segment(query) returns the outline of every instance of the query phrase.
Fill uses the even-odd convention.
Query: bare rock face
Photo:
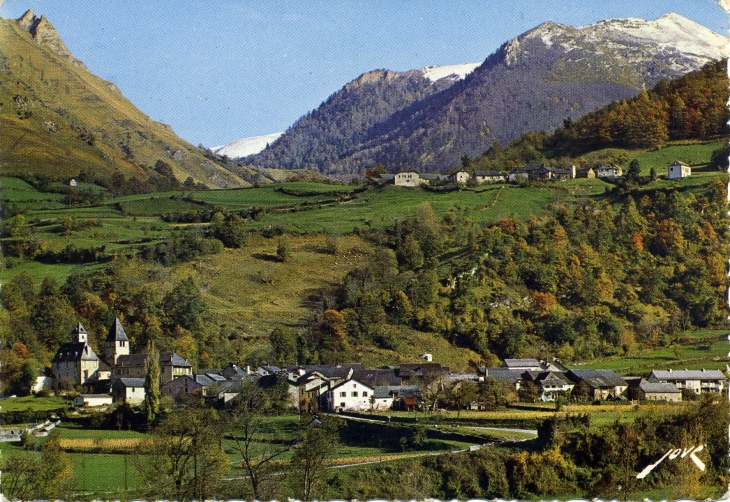
[[[24,30],[29,32],[35,41],[40,45],[46,47],[61,57],[67,60],[76,67],[86,69],[85,65],[73,56],[67,48],[55,28],[47,18],[36,16],[30,9],[26,13],[17,20],[18,25]]]

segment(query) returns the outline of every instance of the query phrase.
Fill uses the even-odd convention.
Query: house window
[[[351,394],[351,397],[358,397],[358,393],[357,391],[353,391]]]
[[[340,402],[340,407],[342,408],[346,408],[344,407],[346,406],[344,402],[342,402],[341,404]]]
[[[362,395],[363,397],[367,397],[368,396],[368,392],[367,391],[363,391]]]
[[[340,392],[340,397],[346,397],[346,393],[347,392],[344,391]]]

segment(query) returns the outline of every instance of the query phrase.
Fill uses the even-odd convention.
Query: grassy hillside
[[[552,203],[573,207],[587,203],[616,203],[615,210],[621,207],[621,194],[615,185],[596,179],[578,179],[556,183],[520,186],[498,185],[456,189],[412,189],[392,186],[371,187],[300,182],[277,183],[263,187],[191,192],[160,192],[107,198],[97,205],[67,206],[62,193],[44,192],[17,178],[1,177],[0,196],[5,208],[23,216],[22,238],[35,243],[35,260],[6,254],[0,274],[0,283],[6,284],[21,272],[27,272],[38,285],[49,275],[62,285],[70,275],[104,270],[116,256],[143,256],[152,249],[168,246],[171,239],[179,239],[181,230],[202,236],[214,211],[244,215],[245,238],[240,247],[161,267],[155,260],[138,266],[150,268],[151,285],[163,294],[178,280],[191,276],[207,301],[213,324],[230,338],[228,343],[210,348],[241,359],[267,356],[269,332],[278,327],[303,333],[311,323],[311,314],[328,302],[327,295],[341,287],[346,275],[372,261],[377,250],[384,247],[388,229],[416,214],[425,202],[456,232],[461,225],[490,225],[504,218],[525,222],[532,217],[544,215]],[[339,357],[374,365],[416,360],[423,351],[438,354],[437,360],[456,369],[465,369],[470,361],[480,361],[480,355],[433,331],[419,331],[403,325],[391,326],[386,344],[357,340]],[[703,196],[709,182],[722,173],[702,169],[713,151],[723,143],[676,144],[654,151],[623,151],[626,156],[640,159],[643,174],[654,168],[661,176],[641,187],[648,193],[680,187],[687,198]],[[706,350],[693,344],[677,353],[658,354],[646,363],[701,365],[703,353],[708,361],[716,357],[716,346]],[[438,265],[440,280],[469,265],[469,249],[450,245],[441,254]],[[685,180],[670,182],[662,177],[668,158],[692,162],[696,174]],[[63,256],[68,249],[95,249],[99,258],[82,264]],[[477,297],[493,295],[489,281],[474,290]],[[283,261],[276,250],[284,239],[289,247],[288,257]],[[620,366],[630,372],[644,366],[632,360]],[[1,244],[6,248],[16,239],[7,233]],[[16,218],[8,218],[6,233]],[[145,280],[142,276],[128,281]]]
[[[117,170],[126,177],[146,178],[157,161],[162,160],[171,165],[175,176],[181,181],[191,176],[197,181],[216,187],[248,185],[244,179],[225,168],[217,158],[206,158],[206,152],[180,139],[170,127],[152,120],[125,98],[114,85],[95,76],[82,67],[75,66],[49,49],[36,43],[28,32],[22,29],[15,20],[0,20],[0,93],[0,166],[5,174],[40,174],[60,179],[75,177],[83,171],[107,177]]]

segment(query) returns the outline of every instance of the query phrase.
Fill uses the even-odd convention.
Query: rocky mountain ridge
[[[437,171],[456,166],[463,155],[478,156],[496,141],[505,144],[529,131],[553,130],[567,119],[573,119],[616,100],[628,98],[664,79],[673,79],[723,57],[727,39],[677,14],[670,13],[648,22],[637,18],[607,20],[581,27],[547,22],[507,42],[463,78],[442,78],[432,82],[421,69],[402,72],[379,70],[365,73],[328,98],[320,107],[298,120],[284,135],[261,152],[242,160],[247,164],[260,167],[305,168],[344,178],[357,176],[380,161],[391,172],[406,168],[424,171]]]
[[[48,48],[56,54],[69,62],[76,67],[80,68],[87,69],[83,62],[75,58],[67,48],[55,28],[47,18],[35,15],[32,10],[28,10],[22,17],[17,20],[18,26],[29,32],[34,40],[37,44]]]
[[[154,168],[161,162],[170,168],[178,183],[190,178],[211,187],[232,187],[249,185],[248,179],[260,181],[261,175],[250,170],[227,162],[202,148],[197,148],[176,135],[171,127],[153,120],[126,99],[115,85],[92,74],[81,61],[74,58],[49,20],[38,16],[29,10],[19,19],[10,20],[0,19],[0,108],[0,167],[4,174],[70,179],[84,173],[86,177],[110,180],[115,175],[128,181],[127,186],[144,184],[147,180],[161,176]]]

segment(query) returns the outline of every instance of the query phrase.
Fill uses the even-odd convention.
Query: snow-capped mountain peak
[[[277,140],[284,132],[279,132],[271,134],[241,139],[227,145],[219,146],[211,148],[214,153],[231,158],[238,158],[256,154],[265,149],[267,145]]]
[[[461,64],[444,66],[430,66],[422,69],[423,76],[434,82],[447,77],[455,77],[462,80],[482,63],[465,63]]]

